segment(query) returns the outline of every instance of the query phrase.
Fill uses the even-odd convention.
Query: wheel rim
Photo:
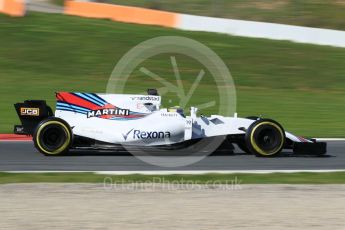
[[[40,139],[39,141],[42,147],[46,150],[50,152],[56,151],[56,150],[60,148],[65,144],[67,139],[67,135],[66,131],[63,127],[54,125],[53,124],[47,126],[42,129],[41,134],[39,138]]]
[[[258,131],[256,138],[258,147],[266,152],[273,152],[278,149],[279,149],[280,144],[279,135],[280,137],[279,131],[271,127],[263,127],[263,129],[259,130]]]
[[[260,123],[253,129],[251,137],[251,142],[253,146],[253,147],[260,155],[269,156],[274,155],[280,152],[283,146],[284,142],[284,136],[283,131],[277,124],[270,122],[263,122],[261,123]]]

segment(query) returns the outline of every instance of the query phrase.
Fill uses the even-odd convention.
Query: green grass
[[[345,30],[345,1],[341,0],[307,0],[303,1],[299,0],[130,0],[110,0],[108,1],[117,4],[142,7],[169,11],[197,15],[210,16],[237,19],[260,21],[315,27],[336,29]]]
[[[216,183],[217,184],[229,184],[233,183],[246,184],[345,184],[345,172],[315,173],[282,173],[260,174],[215,174],[193,175],[142,175],[138,174],[128,175],[102,175],[91,173],[6,173],[0,172],[0,184],[17,183],[103,183],[106,177],[106,182],[121,183],[138,183],[151,182],[156,183],[160,182],[165,183],[169,183],[206,184]]]
[[[345,124],[344,120],[345,108],[345,49],[292,43],[287,41],[277,41],[237,37],[209,33],[181,31],[156,27],[125,24],[102,20],[86,19],[74,17],[36,13],[31,13],[25,18],[13,18],[0,15],[0,98],[0,133],[11,133],[13,124],[19,123],[13,107],[13,103],[29,99],[46,99],[50,105],[54,105],[54,91],[76,91],[105,92],[106,83],[117,61],[130,49],[142,41],[159,36],[170,35],[183,36],[194,39],[208,46],[222,58],[231,71],[237,87],[237,109],[240,116],[255,115],[264,115],[278,120],[288,130],[304,136],[337,137],[345,137]],[[217,97],[214,81],[208,71],[189,105],[201,104]],[[201,67],[199,63],[182,56],[176,55],[177,60],[185,86],[190,86]],[[144,63],[149,69],[173,82],[173,73],[168,56],[162,55]],[[138,71],[134,71],[127,85],[126,92],[139,92],[151,87],[161,86]],[[173,106],[177,95],[169,94],[163,101],[164,106]],[[210,108],[200,112],[206,114],[216,113],[215,108]]]

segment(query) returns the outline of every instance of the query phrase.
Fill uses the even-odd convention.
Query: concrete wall
[[[216,32],[221,33],[238,36],[261,38],[280,40],[287,40],[295,42],[323,45],[327,45],[341,47],[345,47],[345,31],[339,31],[335,30],[314,28],[298,26],[294,26],[279,24],[250,21],[226,19],[189,15],[181,14],[179,17],[177,28],[185,30],[200,31]]]

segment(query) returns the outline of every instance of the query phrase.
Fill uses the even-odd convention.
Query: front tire
[[[68,123],[61,119],[56,117],[52,117],[42,121],[37,127],[33,136],[34,144],[37,150],[38,150],[45,155],[60,155],[66,153],[69,149],[72,143],[73,136],[72,131]]]
[[[246,144],[251,153],[252,153],[259,157],[272,157],[278,155],[282,150],[284,146],[285,140],[285,132],[281,125],[273,120],[267,119],[261,119],[256,121],[250,126],[246,132],[245,138]]]

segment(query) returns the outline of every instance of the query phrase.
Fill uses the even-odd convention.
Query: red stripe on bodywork
[[[107,104],[102,107],[95,104],[89,101],[79,97],[71,93],[67,92],[60,92],[56,94],[56,98],[59,102],[60,101],[75,105],[90,109],[90,110],[109,109],[111,108],[116,109],[117,107],[111,104]],[[115,118],[113,117],[126,118],[139,118],[145,116],[145,114],[141,115],[142,114],[132,114],[127,116],[119,115],[103,115],[99,116],[99,118],[108,119]]]
[[[308,140],[302,137],[299,137],[298,135],[298,139],[302,142],[308,142]]]
[[[100,109],[103,108],[99,106],[82,98],[79,97],[67,92],[60,92],[56,94],[56,96],[57,100],[69,103],[87,108],[93,110]]]

